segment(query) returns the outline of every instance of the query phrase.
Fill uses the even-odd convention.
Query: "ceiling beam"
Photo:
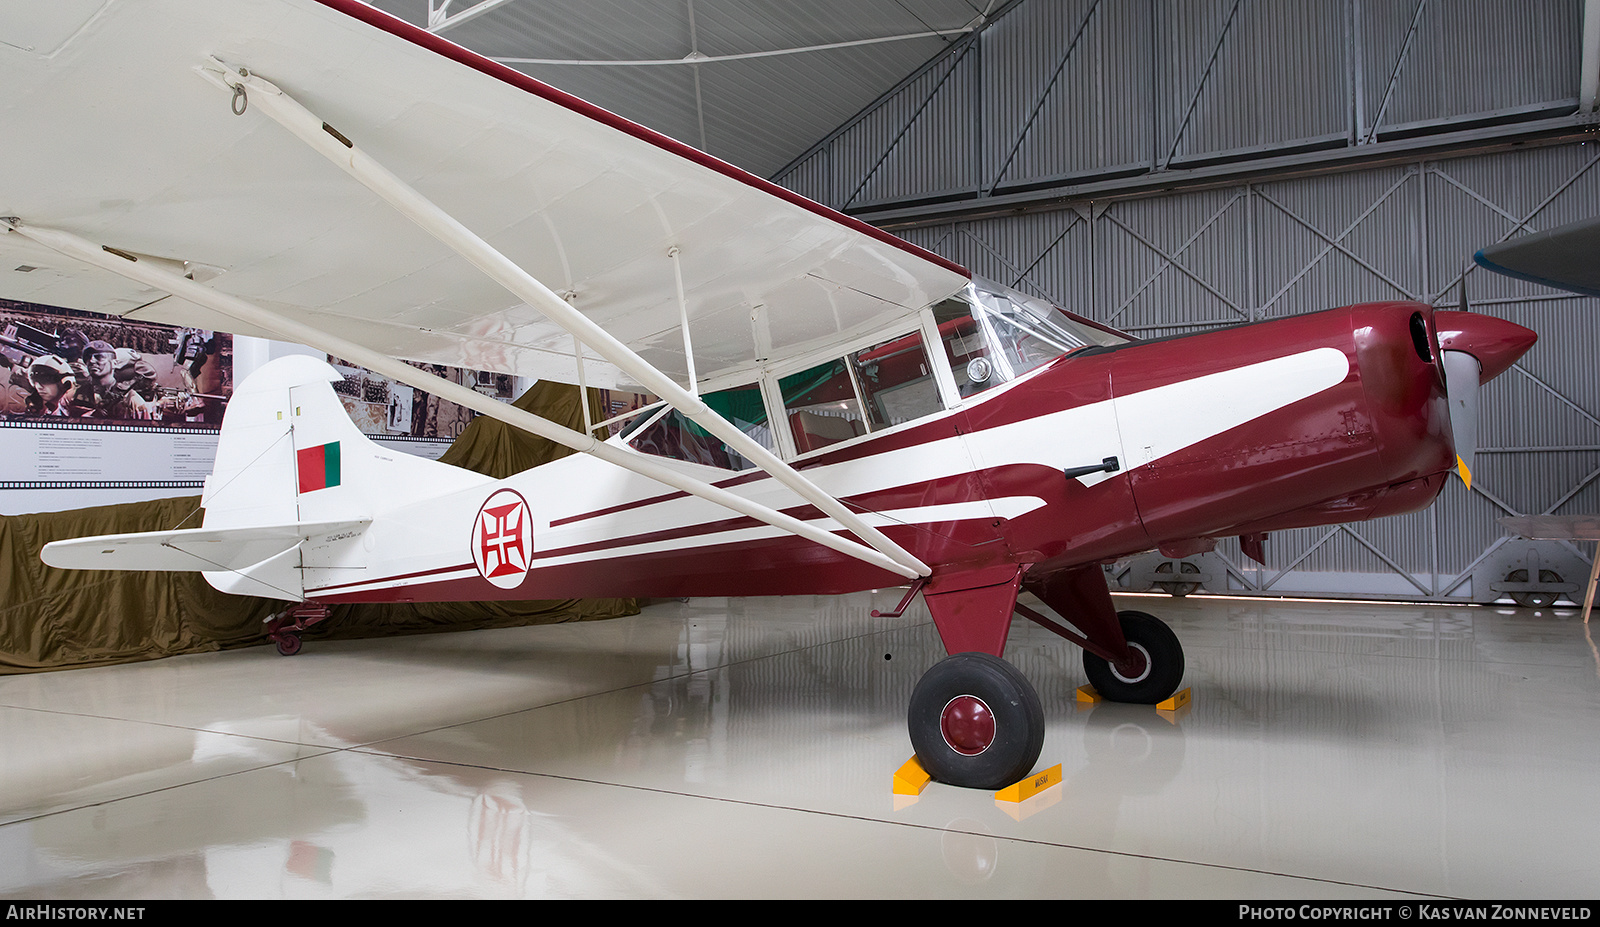
[[[436,34],[441,33],[478,17],[494,9],[514,1],[512,0],[484,0],[471,7],[453,15],[447,13],[452,0],[445,0],[437,8],[430,0],[427,31]]]

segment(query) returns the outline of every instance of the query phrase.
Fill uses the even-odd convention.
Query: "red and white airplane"
[[[1113,607],[1100,564],[1142,550],[1194,551],[1236,534],[1258,555],[1265,532],[1411,512],[1431,503],[1453,468],[1469,479],[1477,389],[1527,350],[1535,334],[1503,320],[1406,302],[1360,305],[1188,336],[1139,341],[1006,287],[351,0],[100,0],[0,9],[2,266],[0,296],[301,342],[584,452],[501,481],[374,447],[342,412],[328,364],[296,356],[265,365],[234,392],[205,494],[204,527],[52,543],[43,557],[61,568],[201,570],[216,588],[309,603],[578,597],[819,594],[903,585],[924,598],[951,657],[929,669],[910,700],[909,725],[915,754],[937,780],[993,788],[1027,776],[1043,745],[1041,702],[1026,679],[1001,658],[1020,590],[1033,592],[1065,621],[1023,611],[1083,648],[1087,676],[1106,698],[1153,703],[1173,694],[1184,672],[1181,645],[1158,618]],[[646,391],[662,398],[608,439],[560,426],[423,373],[401,358]]]

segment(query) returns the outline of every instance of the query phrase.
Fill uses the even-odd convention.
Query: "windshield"
[[[1054,359],[1089,346],[1106,346],[1126,343],[1128,339],[1074,319],[1049,302],[976,277],[966,291],[935,306],[934,313],[961,396],[967,397],[1010,381]]]

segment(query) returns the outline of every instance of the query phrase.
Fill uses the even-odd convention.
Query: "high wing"
[[[1478,251],[1473,258],[1480,266],[1504,275],[1592,296],[1600,295],[1600,218],[1592,218],[1547,231],[1522,236]]]
[[[118,315],[300,341],[912,578],[931,569],[698,400],[698,376],[762,362],[905,319],[969,283],[964,269],[351,0],[109,0],[7,8],[0,12],[0,122],[13,142],[0,158],[3,175],[19,179],[0,198],[0,241],[0,297],[113,312]],[[637,385],[660,396],[865,542],[862,546],[673,471],[414,370],[396,359],[419,360],[597,385]]]
[[[8,143],[0,151],[0,214],[134,254],[163,259],[215,288],[395,357],[576,382],[572,337],[330,165],[251,106],[200,76],[213,58],[269,80],[664,373],[682,382],[688,377],[674,263],[679,265],[696,368],[701,376],[909,315],[966,284],[967,272],[951,263],[351,0],[105,0],[0,7],[0,120]],[[12,234],[0,236],[0,297],[259,335],[273,335],[71,261]],[[591,351],[585,375],[592,387],[634,383]]]

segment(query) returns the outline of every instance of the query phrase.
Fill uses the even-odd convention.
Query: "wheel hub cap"
[[[1114,675],[1124,683],[1133,683],[1140,682],[1150,674],[1151,666],[1148,652],[1141,644],[1128,642],[1130,658],[1127,664],[1112,664],[1111,668]]]
[[[940,725],[942,736],[951,749],[964,756],[974,756],[982,753],[993,743],[996,731],[995,718],[988,705],[975,696],[961,695],[950,700],[941,712]]]

